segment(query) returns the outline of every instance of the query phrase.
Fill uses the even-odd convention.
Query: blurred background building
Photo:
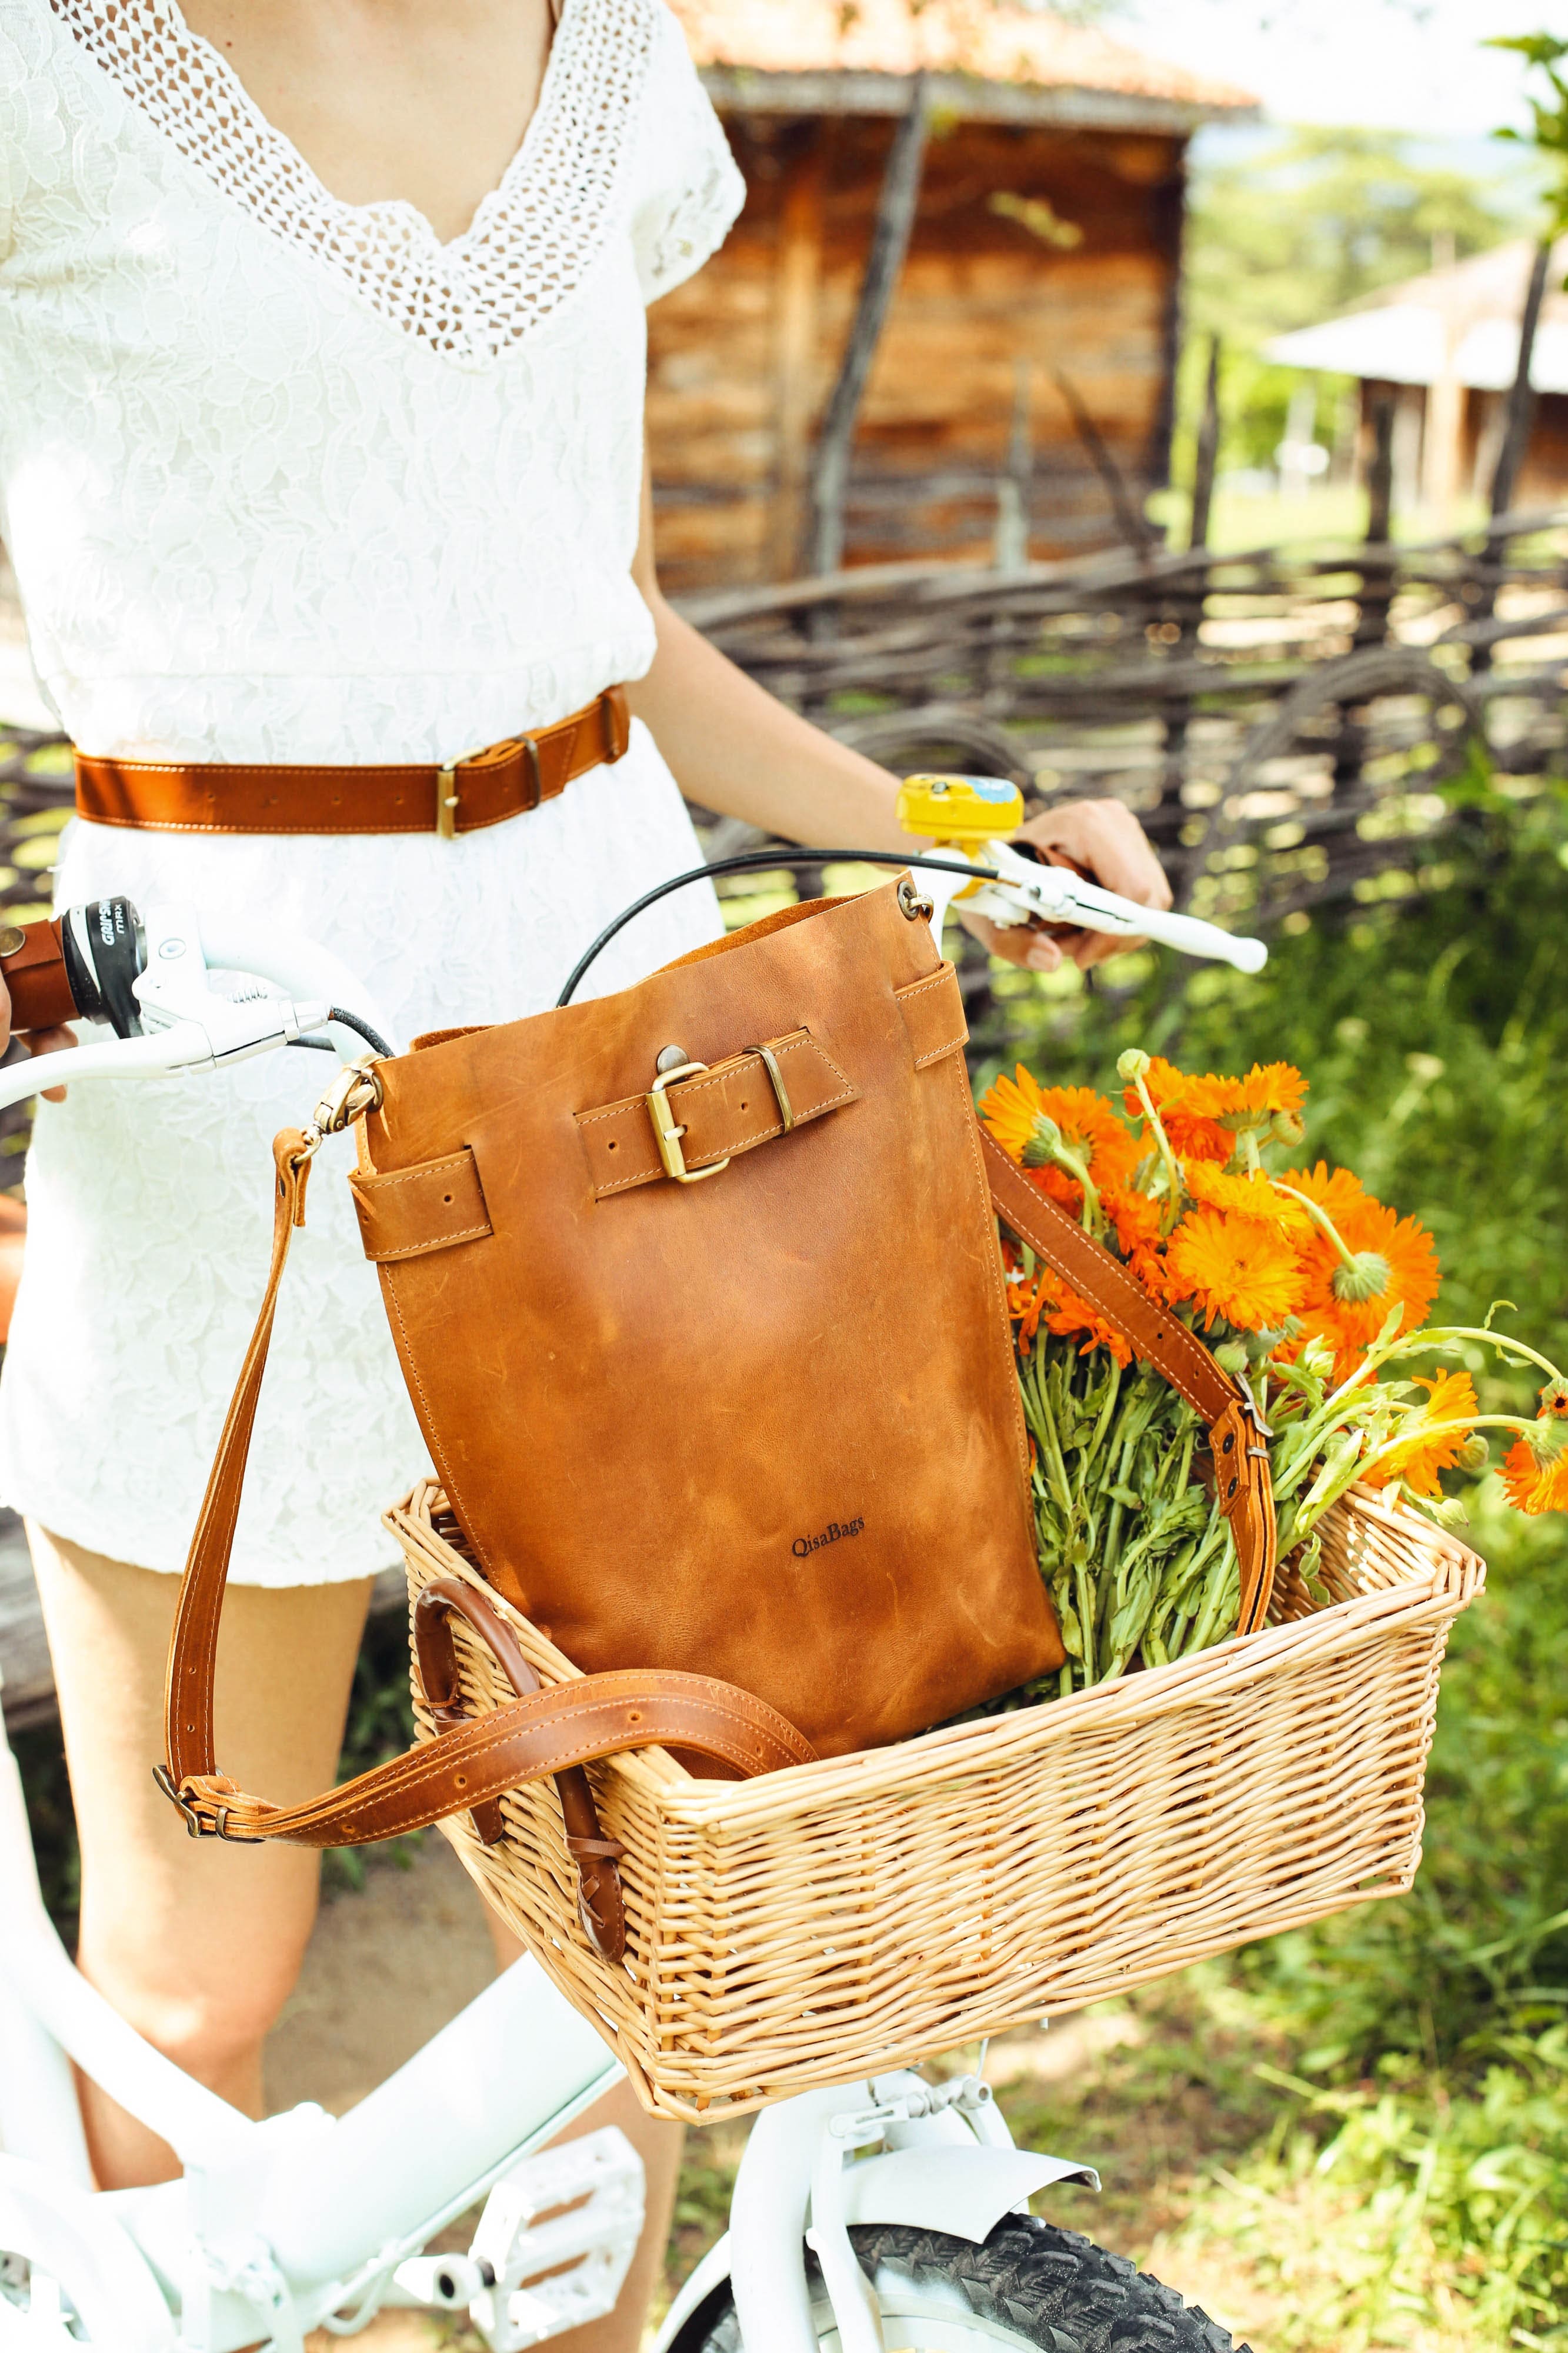
[[[748,185],[744,214],[714,261],[650,313],[649,406],[661,571],[670,588],[786,578],[810,567],[805,561],[814,448],[847,339],[899,121],[909,108],[911,75],[924,71],[929,126],[914,231],[858,417],[843,517],[846,561],[989,556],[998,543],[1015,560],[1102,545],[1118,535],[1104,469],[1115,469],[1135,510],[1167,479],[1179,349],[1187,142],[1202,124],[1251,115],[1248,94],[1158,60],[1093,27],[971,0],[675,0]]]
[[[1535,248],[1523,237],[1377,291],[1342,314],[1269,341],[1263,354],[1278,365],[1354,381],[1359,388],[1363,443],[1370,438],[1372,414],[1382,394],[1394,397],[1394,500],[1405,512],[1419,505],[1442,515],[1465,499],[1486,499],[1502,445],[1508,396],[1518,368],[1521,322]],[[1533,348],[1531,380],[1536,396],[1533,426],[1513,501],[1520,508],[1554,506],[1568,494],[1568,238],[1555,248]]]

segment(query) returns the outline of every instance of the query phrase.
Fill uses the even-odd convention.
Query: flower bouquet
[[[1289,1065],[1255,1066],[1243,1077],[1191,1074],[1135,1049],[1120,1058],[1121,1103],[1086,1088],[1042,1088],[1023,1066],[986,1092],[980,1113],[991,1133],[1038,1187],[1121,1258],[1151,1295],[1198,1330],[1226,1368],[1249,1389],[1267,1430],[1282,1557],[1291,1555],[1315,1599],[1321,1519],[1356,1481],[1448,1525],[1464,1518],[1440,1483],[1444,1470],[1479,1477],[1490,1460],[1485,1428],[1516,1433],[1501,1471],[1510,1501],[1527,1514],[1568,1508],[1568,1380],[1529,1346],[1490,1327],[1425,1326],[1440,1275],[1431,1236],[1373,1198],[1348,1169],[1273,1166],[1301,1143],[1305,1080]],[[1215,1501],[1200,1417],[1095,1309],[1022,1246],[1009,1242],[1006,1255],[1019,1382],[1029,1434],[1039,1563],[1058,1609],[1068,1663],[1015,1704],[1082,1688],[1196,1652],[1232,1631],[1238,1609],[1238,1567],[1228,1526]],[[1394,1377],[1400,1360],[1458,1355],[1476,1343],[1546,1374],[1536,1420],[1482,1413],[1468,1369]]]

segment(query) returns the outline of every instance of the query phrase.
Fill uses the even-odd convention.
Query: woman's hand
[[[1056,850],[1082,869],[1099,886],[1156,910],[1170,909],[1173,900],[1163,870],[1137,818],[1119,800],[1102,799],[1065,804],[1028,821],[1015,839],[1043,850]],[[1038,972],[1054,971],[1067,956],[1085,969],[1110,955],[1124,954],[1144,944],[1137,938],[1078,931],[1058,939],[1026,927],[998,928],[984,918],[965,913],[961,903],[952,910],[968,929],[997,957]]]
[[[63,1026],[20,1034],[17,1040],[32,1055],[64,1050],[74,1047],[78,1041],[70,1030]],[[11,1007],[9,996],[4,983],[0,981],[0,1055],[4,1054],[11,1040]],[[43,1090],[46,1101],[58,1102],[65,1100],[67,1089],[62,1087]]]

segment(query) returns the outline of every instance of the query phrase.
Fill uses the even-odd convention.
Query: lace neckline
[[[653,44],[655,0],[563,0],[533,113],[499,185],[482,197],[467,229],[445,243],[417,206],[400,197],[354,205],[331,194],[290,140],[268,119],[219,50],[187,26],[177,0],[47,0],[52,12],[135,109],[222,193],[249,208],[268,231],[345,278],[379,314],[444,353],[470,364],[497,360],[574,293],[600,250]]]

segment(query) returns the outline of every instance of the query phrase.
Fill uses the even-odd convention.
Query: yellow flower
[[[1082,1187],[1066,1169],[1054,1165],[1047,1155],[1057,1135],[1070,1155],[1083,1164],[1096,1190],[1126,1184],[1141,1156],[1139,1146],[1108,1100],[1088,1088],[1042,1088],[1021,1063],[1013,1080],[999,1076],[981,1101],[980,1114],[988,1130],[1011,1157],[1022,1164],[1040,1188],[1075,1215],[1082,1209]]]
[[[1303,1237],[1313,1230],[1310,1219],[1301,1206],[1276,1189],[1267,1176],[1259,1173],[1229,1174],[1207,1161],[1194,1160],[1184,1168],[1184,1189],[1196,1203],[1219,1211],[1268,1223],[1287,1233]]]
[[[1409,1441],[1385,1456],[1366,1473],[1366,1483],[1379,1488],[1397,1477],[1415,1494],[1436,1496],[1441,1492],[1437,1472],[1457,1463],[1469,1432],[1467,1426],[1433,1437],[1422,1433],[1438,1424],[1472,1422],[1479,1412],[1479,1403],[1468,1374],[1443,1372],[1431,1380],[1418,1379],[1417,1385],[1429,1392],[1426,1401],[1408,1414],[1404,1426],[1413,1432]]]
[[[1188,1214],[1173,1236],[1167,1256],[1168,1293],[1173,1302],[1194,1297],[1204,1311],[1206,1324],[1219,1317],[1239,1329],[1258,1331],[1276,1328],[1297,1310],[1305,1280],[1300,1257],[1288,1237],[1258,1219],[1227,1219],[1211,1209],[1197,1208]]]

